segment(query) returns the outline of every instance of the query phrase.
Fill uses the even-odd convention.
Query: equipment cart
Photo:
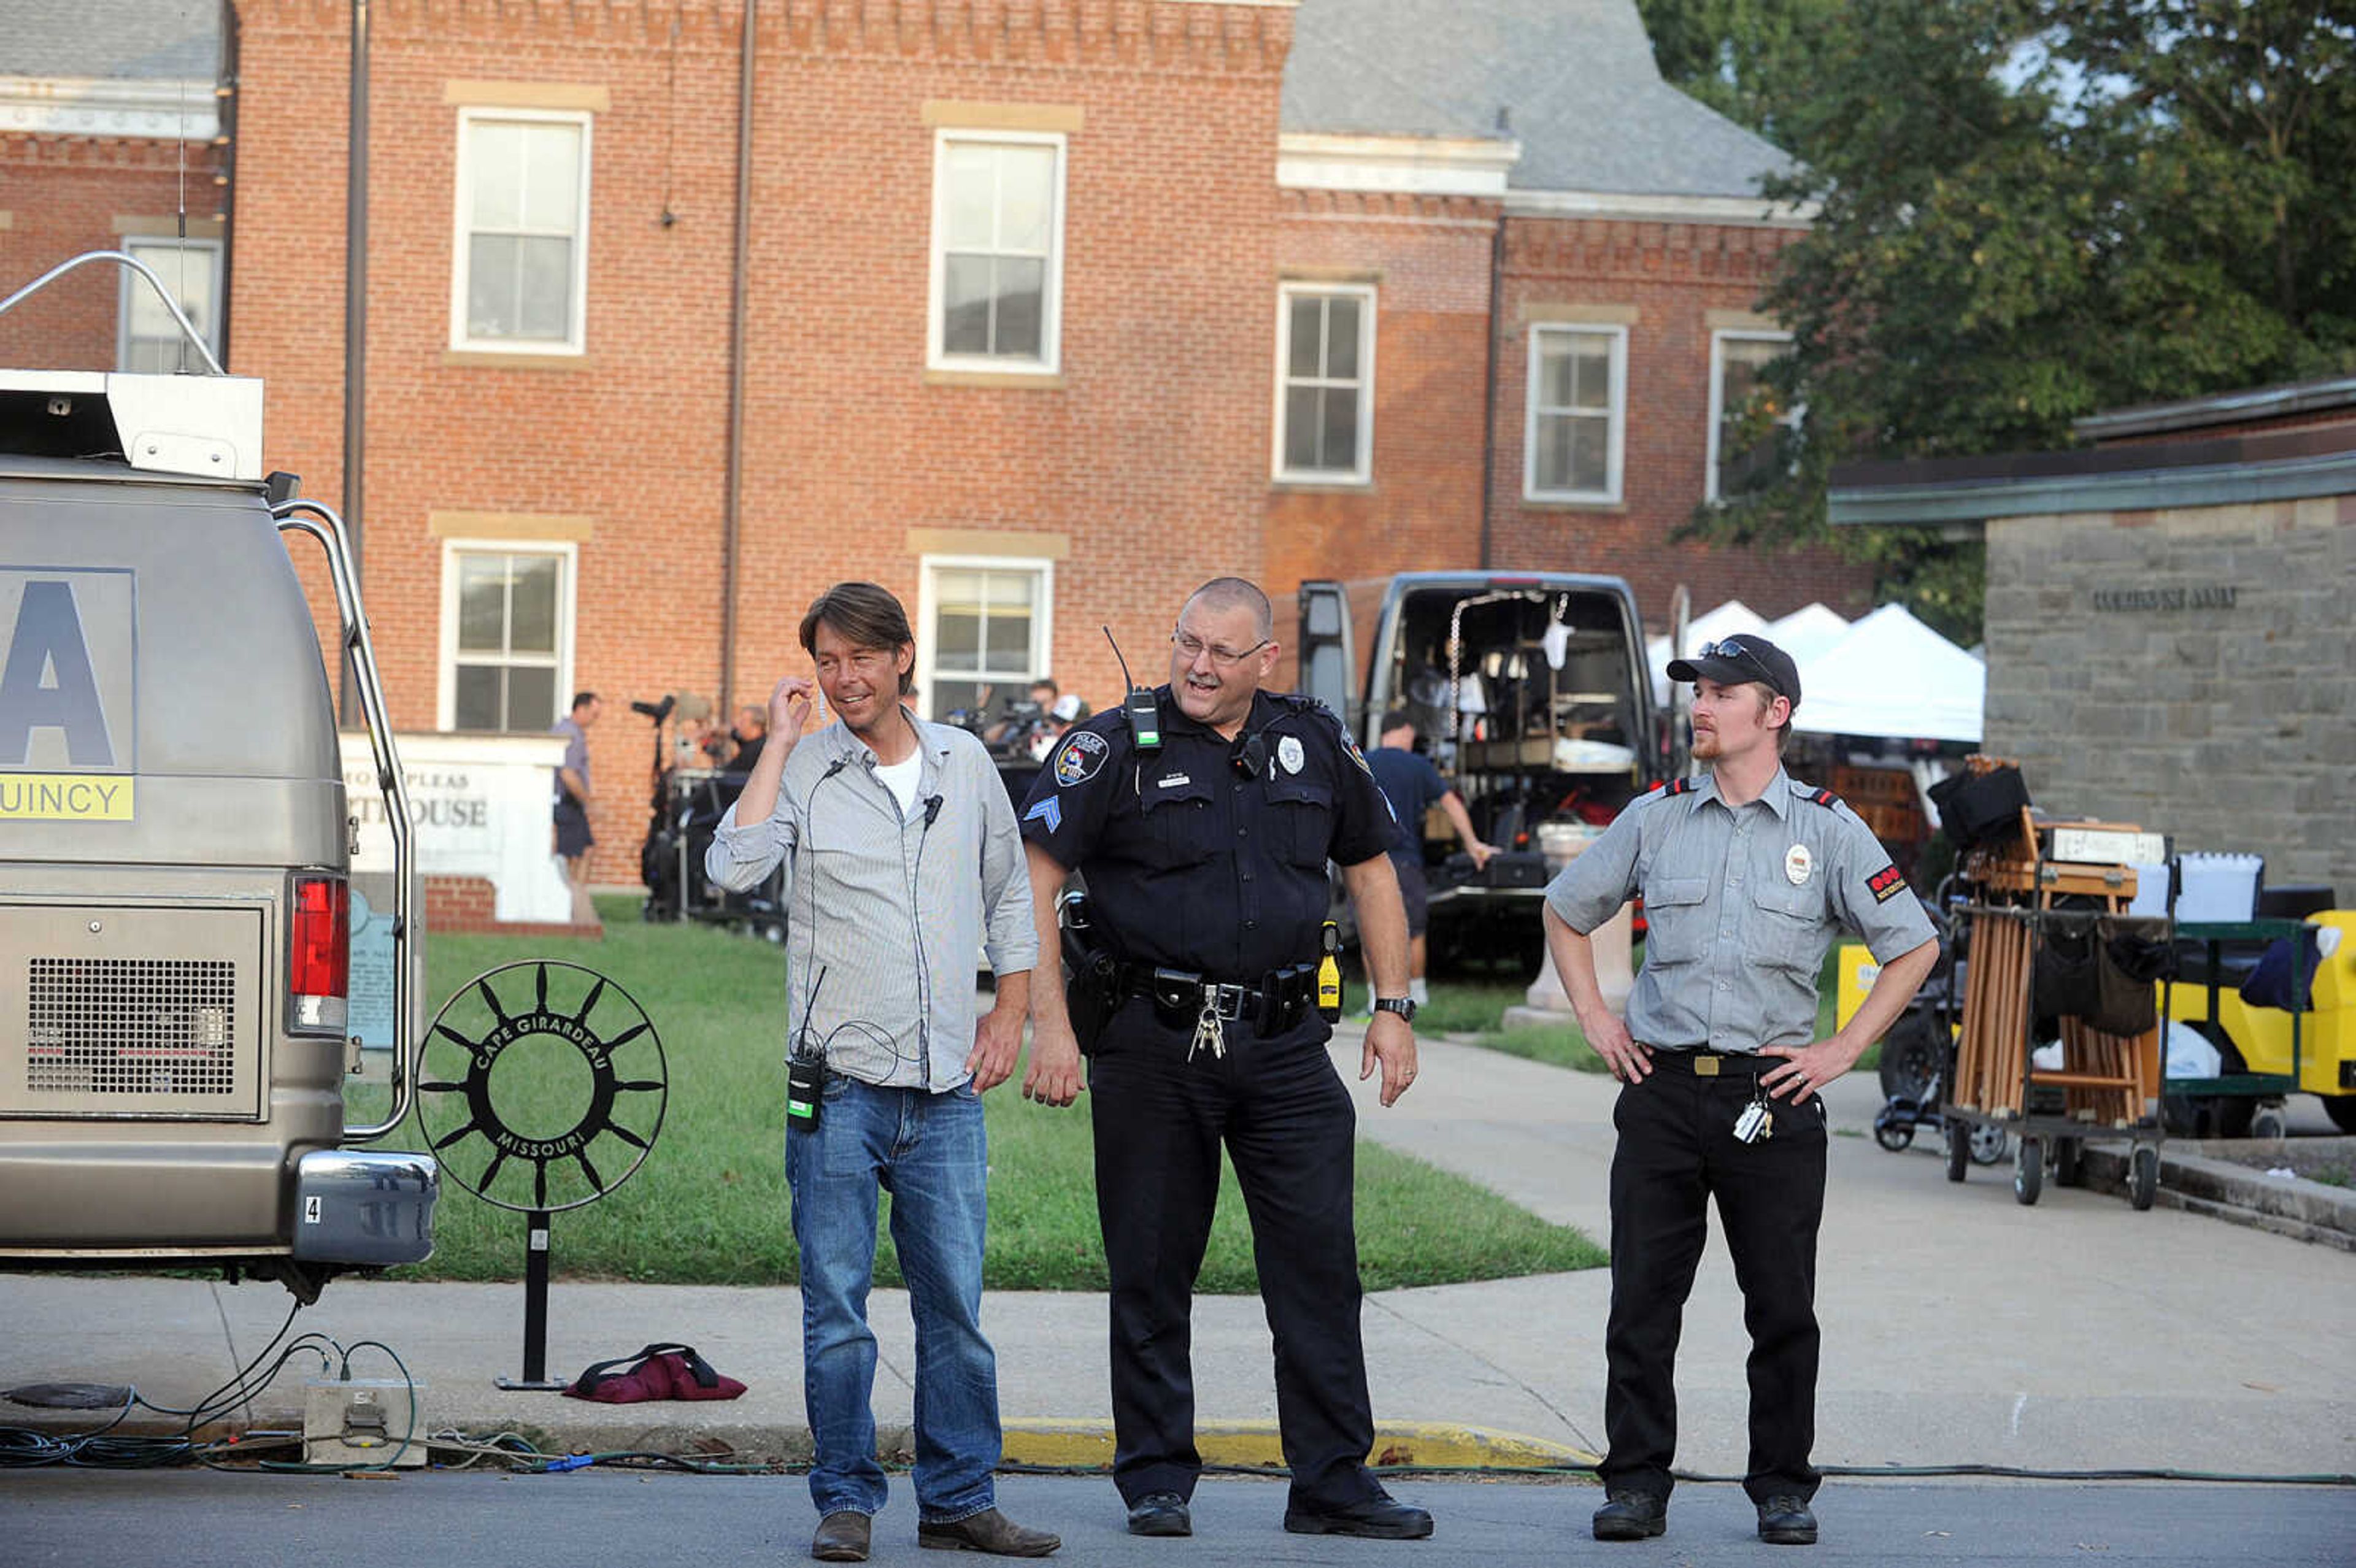
[[[2303,1082],[2307,1041],[2304,1017],[2313,1009],[2307,922],[2282,918],[2254,918],[2244,922],[2179,922],[2175,933],[2187,950],[2198,946],[2204,960],[2187,976],[2171,976],[2163,987],[2159,1015],[2194,1029],[2220,1049],[2220,1072],[2212,1077],[2166,1077],[2163,1093],[2190,1103],[2197,1097],[2219,1097],[2233,1104],[2223,1136],[2247,1136],[2252,1129],[2252,1104],[2297,1093],[2312,1085]],[[2253,1008],[2239,993],[2244,975],[2234,972],[2226,958],[2227,944],[2246,950],[2279,941],[2286,943],[2290,972],[2288,992],[2305,1004],[2287,1009]],[[2286,1054],[2286,1072],[2264,1068],[2282,1064]]]
[[[2156,1193],[2161,1137],[2159,1030],[2149,976],[2141,980],[2140,1026],[2126,1033],[2094,1027],[2101,1011],[2062,1012],[2037,994],[2041,957],[2049,983],[2064,952],[2083,952],[2091,975],[2121,936],[2153,944],[2164,940],[2169,922],[2125,915],[2137,882],[2133,859],[2061,859],[2055,854],[2057,830],[2069,835],[2059,847],[2073,856],[2099,855],[2111,839],[2148,843],[2137,828],[2109,825],[2046,825],[2023,807],[2019,835],[1998,848],[1973,851],[1964,873],[1971,893],[1964,907],[1968,958],[1961,1027],[1953,1047],[1944,1124],[1948,1179],[1965,1179],[1974,1133],[1995,1126],[2016,1138],[2015,1194],[2020,1204],[2034,1205],[2041,1194],[2049,1161],[2058,1185],[2079,1185],[2082,1152],[2088,1140],[2127,1140],[2130,1202],[2138,1211],[2149,1208]],[[2040,1068],[2033,1061],[2040,1016],[2057,1013],[2064,1061],[2059,1069]],[[2114,1004],[2134,1013],[2136,983],[2114,978],[2109,995]]]

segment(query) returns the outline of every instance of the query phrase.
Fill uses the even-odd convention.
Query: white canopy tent
[[[1752,632],[1772,636],[1766,621],[1739,600],[1731,600],[1689,621],[1685,648],[1673,655],[1667,635],[1648,638],[1647,648],[1655,703],[1665,707],[1670,698],[1666,667],[1673,660],[1726,635]]]
[[[1764,632],[1767,637],[1801,665],[1804,665],[1815,655],[1830,647],[1849,633],[1852,623],[1820,603],[1814,603],[1770,624]]]
[[[1803,699],[1794,722],[1798,731],[1975,742],[1981,741],[1986,671],[1982,661],[1926,626],[1901,605],[1886,605],[1856,623],[1843,638],[1810,658],[1798,658]]]

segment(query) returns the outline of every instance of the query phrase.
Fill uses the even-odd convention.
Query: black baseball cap
[[[1787,699],[1795,709],[1802,695],[1795,664],[1789,655],[1761,635],[1738,632],[1700,647],[1692,657],[1671,660],[1665,670],[1672,681],[1689,682],[1707,678],[1723,685],[1760,683]]]

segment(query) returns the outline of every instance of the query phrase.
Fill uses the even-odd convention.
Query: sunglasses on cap
[[[1759,673],[1760,678],[1772,690],[1783,695],[1783,682],[1757,653],[1732,636],[1702,645],[1692,657],[1702,659],[1720,658],[1744,665]]]

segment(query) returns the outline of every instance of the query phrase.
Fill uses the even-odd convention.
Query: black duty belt
[[[1197,973],[1140,964],[1120,965],[1117,979],[1122,995],[1151,999],[1163,1012],[1198,1014],[1206,1006],[1221,1019],[1258,1024],[1264,1032],[1279,1032],[1296,1021],[1312,997],[1314,965],[1305,964],[1269,973],[1258,986],[1217,981]]]
[[[1683,1049],[1650,1047],[1651,1063],[1699,1077],[1753,1077],[1786,1062],[1786,1058],[1753,1053],[1724,1052],[1708,1049]]]

